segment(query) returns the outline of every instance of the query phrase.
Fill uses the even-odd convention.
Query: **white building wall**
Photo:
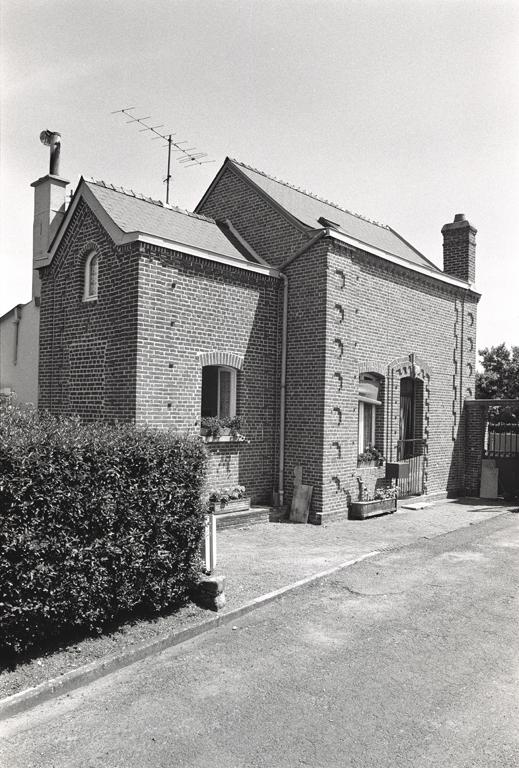
[[[38,365],[39,343],[39,307],[34,299],[26,304],[15,307],[0,318],[0,391],[14,391],[18,400],[22,402],[29,402],[37,406],[38,400]],[[20,317],[17,324],[16,316]]]

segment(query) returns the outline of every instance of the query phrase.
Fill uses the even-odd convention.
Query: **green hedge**
[[[203,508],[200,498],[205,472],[206,452],[198,439],[134,428],[130,425],[81,424],[77,419],[60,419],[2,402],[0,406],[0,647],[6,655],[17,654],[71,632],[99,632],[108,625],[139,612],[157,612],[184,601],[196,575],[197,551],[203,528]]]

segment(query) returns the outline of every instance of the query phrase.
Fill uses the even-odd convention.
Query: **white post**
[[[215,568],[217,559],[216,540],[216,518],[214,514],[210,514],[205,516],[205,568],[208,573],[212,573]]]

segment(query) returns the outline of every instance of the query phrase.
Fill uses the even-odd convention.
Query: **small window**
[[[86,259],[84,271],[84,284],[83,301],[87,301],[96,300],[98,296],[98,275],[99,257],[97,253],[93,252]]]
[[[370,446],[373,447],[375,443],[376,406],[365,402],[359,401],[359,454],[364,453]]]
[[[202,370],[202,399],[201,414],[202,418],[208,417],[233,418],[236,414],[236,369],[222,366],[205,366]]]
[[[365,453],[368,449],[376,446],[377,425],[382,415],[380,407],[381,406],[380,395],[381,382],[379,378],[370,374],[361,374],[359,382],[358,434],[358,450],[359,456]]]

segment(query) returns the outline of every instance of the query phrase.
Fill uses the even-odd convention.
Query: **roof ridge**
[[[162,208],[165,210],[170,210],[194,218],[212,223],[216,223],[214,219],[204,215],[195,213],[170,204],[167,204],[162,201],[154,199],[141,193],[123,187],[108,183],[103,180],[92,177],[87,177],[85,181],[105,188],[111,190],[118,192],[127,196],[135,198]]]
[[[389,225],[384,224],[360,214],[351,211],[334,202],[321,197],[308,190],[303,189],[284,180],[269,174],[229,156],[230,161],[261,175],[264,177],[288,187],[305,195],[355,217],[385,229],[390,230]]]

